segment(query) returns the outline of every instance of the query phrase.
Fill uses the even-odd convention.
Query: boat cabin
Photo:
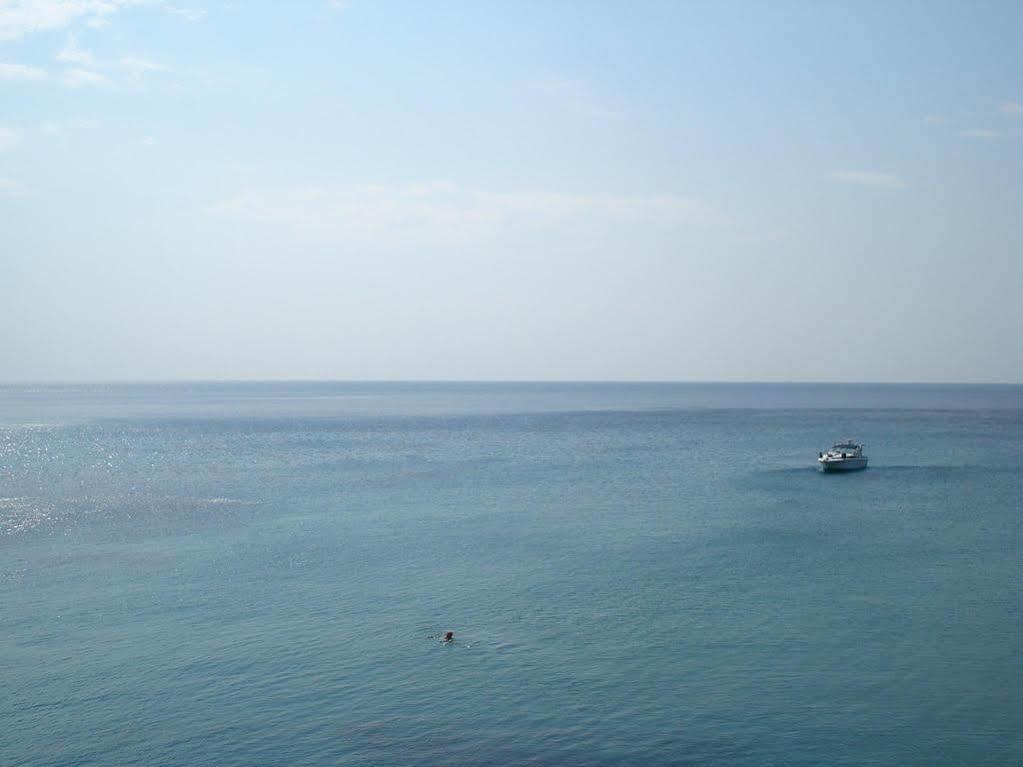
[[[852,441],[847,441],[847,442],[835,444],[828,452],[833,454],[837,454],[853,456],[860,455],[863,446]]]

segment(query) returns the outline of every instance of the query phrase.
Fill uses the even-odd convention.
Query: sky
[[[1016,2],[412,2],[377,0],[0,0],[0,381],[316,379],[1023,382],[1023,4]]]

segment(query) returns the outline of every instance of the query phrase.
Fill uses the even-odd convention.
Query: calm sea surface
[[[1021,765],[1023,754],[1023,387],[738,385],[268,384],[5,386],[0,394],[0,765],[344,765],[378,767],[397,765]],[[847,436],[866,442],[872,463],[866,472],[835,476],[814,471],[816,452]],[[457,635],[449,647],[435,639],[445,629]]]

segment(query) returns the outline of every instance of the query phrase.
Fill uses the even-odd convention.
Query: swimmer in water
[[[453,631],[447,631],[441,641],[445,643],[449,643],[453,642]]]

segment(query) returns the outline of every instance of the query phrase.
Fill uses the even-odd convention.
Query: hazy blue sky
[[[1023,3],[507,2],[0,0],[0,380],[242,378],[1023,381]]]

